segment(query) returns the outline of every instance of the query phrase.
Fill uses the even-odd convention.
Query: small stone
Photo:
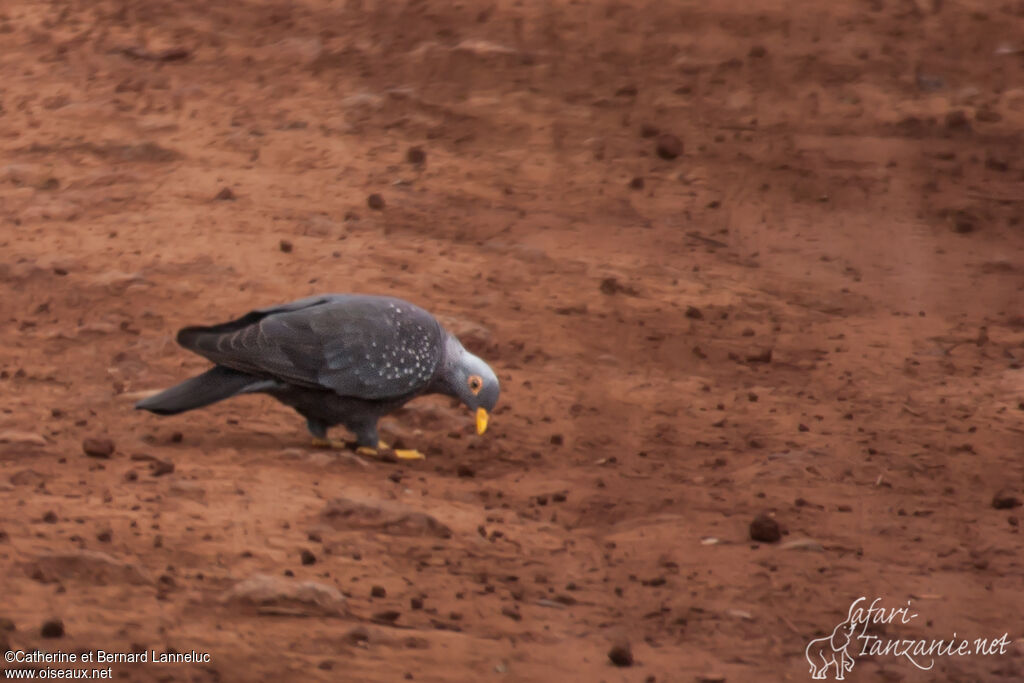
[[[115,450],[114,442],[108,438],[90,437],[84,440],[82,444],[83,452],[89,457],[107,459],[111,457]]]
[[[375,621],[387,623],[393,623],[397,621],[402,614],[396,610],[386,610],[380,612],[374,613],[371,618]]]
[[[290,241],[282,239],[279,243],[279,248],[281,252],[286,253],[292,253],[293,249],[293,245]]]
[[[522,617],[518,609],[512,606],[504,606],[501,611],[502,615],[514,620],[515,621],[520,621]]]
[[[703,319],[703,313],[697,308],[693,306],[687,306],[685,313],[685,317],[692,319]]]
[[[316,557],[311,551],[307,549],[303,549],[300,554],[301,563],[306,566],[311,565],[316,563]]]
[[[232,190],[228,187],[224,187],[215,195],[214,199],[221,201],[232,201],[236,199],[236,196]]]
[[[407,162],[414,165],[421,166],[425,164],[426,158],[425,151],[420,147],[414,146],[407,149],[406,158]]]
[[[658,136],[656,140],[656,152],[661,159],[669,160],[673,160],[680,156],[683,152],[683,144],[677,136],[665,133]]]
[[[966,129],[970,127],[970,123],[965,112],[962,110],[954,110],[947,113],[945,117],[945,125],[947,129],[955,130],[956,129]]]
[[[757,59],[766,57],[767,51],[765,47],[761,45],[752,46],[748,52],[748,57]]]
[[[805,432],[809,431],[809,427],[803,423],[799,423],[801,424],[798,424],[798,431],[803,432]]]
[[[65,634],[65,628],[62,620],[58,619],[52,619],[43,623],[40,630],[41,636],[45,638],[62,638]]]
[[[418,597],[414,597],[410,599],[410,605],[411,609],[415,610],[419,610],[423,609],[424,603],[423,599]]]
[[[773,543],[778,542],[781,538],[781,529],[779,523],[773,518],[766,514],[762,513],[755,517],[750,524],[749,531],[750,538],[755,541],[767,543]]]
[[[644,124],[641,126],[640,133],[641,137],[646,138],[650,138],[654,137],[658,135],[660,131],[657,127],[651,124]]]
[[[175,472],[175,464],[169,461],[156,460],[150,464],[152,477],[158,477]]]
[[[1012,509],[1022,505],[1021,499],[1011,490],[1005,489],[996,493],[992,500],[992,507],[996,509]]]
[[[354,644],[368,641],[369,637],[369,630],[364,626],[357,626],[347,633],[346,637],[350,642]]]
[[[644,189],[645,185],[645,180],[641,177],[634,177],[630,182],[629,186],[635,190],[640,190]]]
[[[387,595],[386,589],[383,586],[375,585],[371,587],[371,597],[378,598],[385,598]]]
[[[112,530],[108,529],[101,529],[97,534],[97,540],[104,543],[110,543],[112,539]]]
[[[374,193],[367,196],[367,205],[370,209],[375,210],[382,210],[385,206],[385,202],[383,198],[380,194]]]
[[[55,512],[51,510],[46,512],[42,517],[42,521],[46,523],[53,524],[57,522],[58,518]]]
[[[470,478],[475,477],[475,470],[468,465],[464,464],[459,464],[456,471],[458,477],[463,478]]]
[[[607,655],[612,664],[618,667],[629,667],[633,665],[634,659],[630,644],[627,642],[620,642],[614,644],[608,652]]]
[[[551,444],[556,446],[560,446],[564,444],[564,437],[560,434],[553,434],[549,440]]]

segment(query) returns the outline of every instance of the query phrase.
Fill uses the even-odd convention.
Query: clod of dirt
[[[311,551],[307,549],[303,549],[300,554],[300,558],[302,565],[306,566],[311,565],[316,563],[316,557]]]
[[[413,610],[419,610],[423,609],[424,603],[423,599],[418,597],[414,597],[410,599],[410,608]]]
[[[692,319],[703,319],[703,313],[697,308],[693,306],[687,306],[685,313],[685,317]]]
[[[43,623],[40,630],[40,635],[45,638],[62,638],[65,634],[65,629],[63,621],[59,619],[52,619]]]
[[[367,196],[367,206],[372,210],[381,210],[385,207],[385,203],[383,198],[380,194],[374,193]]]
[[[228,187],[224,187],[215,195],[214,199],[222,201],[232,201],[237,198],[234,192]]]
[[[112,529],[106,528],[99,531],[96,536],[97,540],[103,543],[110,543],[112,540]]]
[[[347,640],[353,644],[357,644],[363,642],[367,642],[369,639],[369,630],[364,626],[357,626],[349,631],[345,636]]]
[[[158,477],[175,472],[175,466],[173,462],[160,460],[156,460],[150,464],[151,470],[151,475],[154,477]]]
[[[630,182],[629,186],[635,190],[642,190],[645,185],[645,180],[641,177],[634,177]]]
[[[256,607],[260,614],[304,616],[341,616],[347,613],[346,600],[336,587],[312,581],[298,582],[262,574],[258,574],[235,585],[224,594],[222,602],[247,607]]]
[[[955,130],[960,129],[967,129],[970,127],[970,123],[966,113],[962,110],[954,110],[947,113],[945,117],[945,125],[947,129]]]
[[[748,363],[771,363],[773,350],[770,348],[762,351],[756,354],[749,355],[745,358]]]
[[[139,567],[103,552],[82,550],[78,551],[41,554],[23,567],[29,576],[43,583],[74,580],[100,585],[131,584],[135,585],[148,584],[150,580]]]
[[[37,487],[45,484],[48,479],[46,476],[32,469],[21,470],[11,475],[9,479],[12,486],[30,486]]]
[[[421,166],[425,164],[426,158],[426,154],[424,150],[417,146],[407,149],[406,158],[407,162],[414,165]]]
[[[386,589],[383,586],[377,585],[372,586],[370,591],[371,597],[378,598],[385,598],[387,595]]]
[[[170,48],[154,52],[138,46],[127,46],[118,48],[117,51],[131,58],[148,61],[168,62],[181,61],[187,59],[190,55],[189,49],[181,48]]]
[[[470,478],[475,477],[475,470],[471,466],[464,464],[459,464],[456,471],[458,477],[463,478]]]
[[[391,624],[398,620],[401,614],[398,610],[385,610],[373,614],[372,618],[374,621]]]
[[[293,245],[290,241],[282,239],[279,243],[279,248],[281,252],[286,253],[292,253],[293,249]]]
[[[952,222],[954,231],[961,234],[965,234],[973,232],[976,228],[977,218],[970,212],[961,210],[954,213],[952,217]]]
[[[680,156],[683,152],[683,144],[681,140],[674,135],[665,133],[658,136],[656,140],[656,152],[661,159],[669,160],[673,160]]]
[[[94,437],[89,437],[84,440],[82,444],[83,451],[88,457],[109,459],[115,451],[115,445],[113,441],[108,438]]]
[[[430,515],[393,501],[359,501],[343,498],[338,498],[328,503],[321,515],[322,521],[327,525],[338,530],[371,529],[394,535],[419,536],[432,536],[445,539],[452,537],[452,531],[445,525]]]
[[[749,533],[751,539],[758,542],[773,543],[780,541],[782,535],[779,523],[773,518],[763,513],[756,516],[750,524]]]
[[[992,500],[992,507],[996,509],[1012,509],[1021,506],[1022,502],[1019,496],[1013,490],[1005,489],[996,493]]]
[[[612,664],[618,667],[629,667],[633,665],[634,659],[630,644],[624,641],[613,644],[607,655]]]
[[[638,292],[633,288],[627,285],[620,283],[617,278],[613,277],[603,278],[600,284],[600,291],[604,294],[611,296],[620,293],[629,296],[637,296]]]

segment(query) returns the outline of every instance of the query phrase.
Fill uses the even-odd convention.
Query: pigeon
[[[328,294],[301,299],[287,304],[255,310],[235,320],[218,325],[185,327],[177,334],[177,344],[212,361],[216,365],[201,374],[138,402],[135,407],[160,415],[175,415],[239,395],[264,392],[304,416],[315,446],[342,448],[346,444],[327,439],[327,429],[341,424],[356,436],[357,453],[372,455],[391,448],[378,438],[377,421],[419,395],[440,394],[455,397],[475,413],[477,433],[483,435],[500,393],[499,380],[487,363],[470,352],[426,310],[398,298],[356,294]],[[401,449],[393,451],[400,458],[423,458],[418,451]]]

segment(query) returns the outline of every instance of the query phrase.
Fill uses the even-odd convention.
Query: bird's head
[[[445,382],[449,391],[471,410],[475,412],[477,433],[482,435],[487,427],[490,413],[498,402],[500,391],[498,378],[488,364],[478,357],[466,350],[454,336],[450,336],[446,349],[446,363]]]

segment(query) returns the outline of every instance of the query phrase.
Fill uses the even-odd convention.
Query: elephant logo
[[[848,650],[851,645],[851,640],[857,628],[857,623],[851,614],[848,618],[836,626],[831,635],[812,640],[808,645],[805,652],[806,658],[810,666],[810,672],[814,680],[824,680],[828,678],[828,671],[830,667],[834,667],[835,673],[835,680],[841,681],[845,679],[846,672],[851,671],[855,664],[855,660]]]

